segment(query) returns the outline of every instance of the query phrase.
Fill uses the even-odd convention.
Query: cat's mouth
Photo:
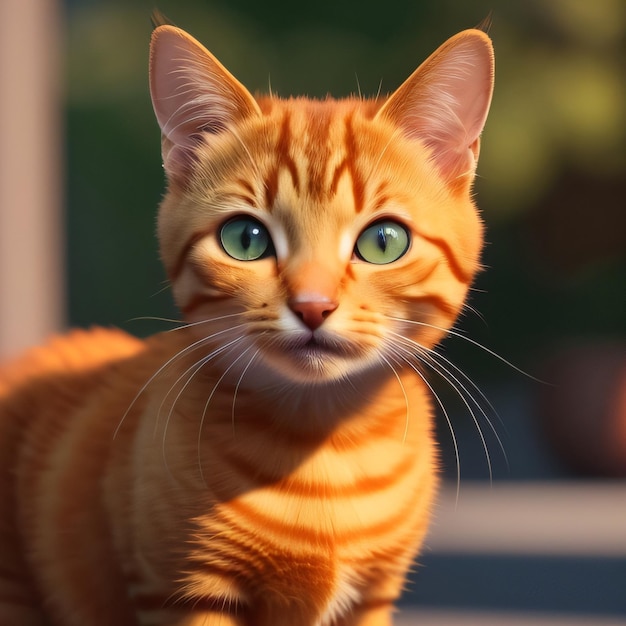
[[[344,342],[340,342],[336,340],[330,340],[312,335],[307,339],[292,342],[287,349],[293,353],[309,356],[313,356],[321,358],[325,356],[338,356],[345,357],[349,356],[353,353]]]
[[[266,344],[264,353],[271,363],[289,379],[307,383],[315,383],[336,380],[361,369],[364,364],[368,362],[367,356],[359,345],[342,337],[331,336],[317,333],[304,333]]]
[[[326,338],[315,334],[310,335],[291,340],[281,345],[281,352],[291,360],[303,366],[311,366],[315,369],[333,362],[340,360],[350,359],[356,357],[354,346],[343,340]]]

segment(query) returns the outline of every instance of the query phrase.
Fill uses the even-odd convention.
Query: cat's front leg
[[[372,580],[368,586],[363,590],[360,599],[344,614],[332,621],[333,626],[393,626],[393,614],[395,610],[395,604],[403,589],[405,576],[403,568],[392,573],[379,571],[376,580]]]
[[[198,612],[194,612],[183,618],[179,618],[167,626],[248,626],[249,622],[245,621],[242,616],[238,617],[234,615],[220,612],[207,612],[202,611]]]
[[[369,603],[370,604],[357,605],[347,614],[333,622],[333,626],[392,626],[393,622],[392,615],[394,608],[391,603],[380,604],[376,605]]]

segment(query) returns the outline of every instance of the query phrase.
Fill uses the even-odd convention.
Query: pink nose
[[[301,321],[311,330],[315,330],[321,326],[329,315],[337,308],[338,304],[337,302],[325,299],[321,300],[295,300],[293,299],[288,302],[288,306]]]

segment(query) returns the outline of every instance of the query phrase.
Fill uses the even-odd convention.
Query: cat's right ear
[[[465,192],[473,180],[479,153],[480,137],[489,109],[493,90],[494,74],[494,56],[491,41],[484,32],[474,29],[470,29],[455,35],[436,50],[390,97],[377,114],[396,124],[408,138],[419,140],[430,149],[432,160],[452,189]]]
[[[194,157],[195,150],[200,142],[220,133],[249,116],[260,115],[260,110],[254,98],[240,82],[205,48],[185,31],[170,25],[161,25],[153,31],[150,48],[150,87],[152,102],[156,117],[162,132],[162,156],[165,170],[170,181],[184,182],[188,177]]]

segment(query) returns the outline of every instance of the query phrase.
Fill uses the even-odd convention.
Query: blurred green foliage
[[[365,0],[318,0],[314,3],[244,0],[161,0],[158,9],[205,44],[249,89],[279,93],[340,96],[359,91],[368,96],[393,90],[446,38],[491,16],[490,32],[496,48],[496,91],[483,142],[476,192],[489,229],[485,260],[488,270],[479,278],[471,304],[487,321],[469,313],[461,325],[474,337],[524,366],[550,345],[574,337],[598,334],[623,335],[626,310],[624,295],[626,228],[623,206],[626,193],[626,4],[621,0],[476,0],[472,2],[388,0],[383,5]],[[116,324],[142,336],[164,326],[147,321],[127,321],[137,316],[175,316],[159,262],[153,224],[164,183],[160,160],[160,134],[152,113],[147,86],[147,61],[152,1],[86,0],[67,4],[67,130],[70,323],[79,325]],[[492,373],[510,375],[510,371],[491,361]]]

